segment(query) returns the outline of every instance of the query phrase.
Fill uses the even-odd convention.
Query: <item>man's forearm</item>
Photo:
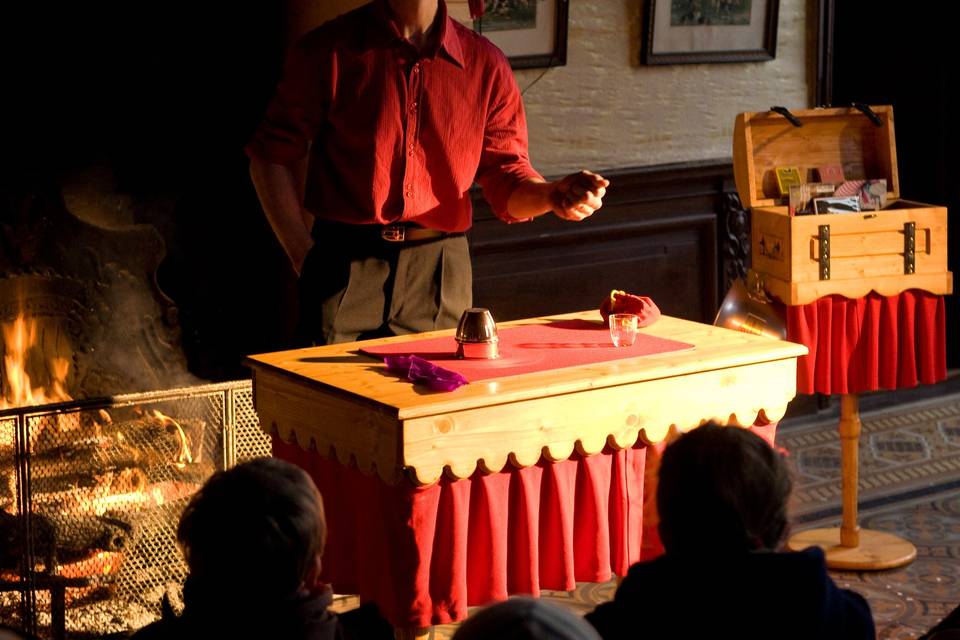
[[[507,209],[510,215],[517,219],[529,219],[551,211],[564,220],[581,221],[589,217],[602,206],[602,200],[610,183],[607,179],[593,172],[582,170],[556,181],[548,182],[533,178],[520,183],[508,198]]]
[[[298,273],[313,243],[310,233],[311,216],[303,211],[300,182],[294,169],[286,166],[271,163],[252,157],[250,164],[250,174],[258,196],[272,229],[288,256],[294,269]]]
[[[512,217],[519,219],[527,219],[539,216],[549,212],[553,209],[552,196],[555,187],[554,183],[531,178],[519,184],[514,190],[508,199],[507,210]]]

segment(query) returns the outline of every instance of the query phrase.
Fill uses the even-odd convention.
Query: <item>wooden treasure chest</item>
[[[891,296],[908,289],[920,289],[936,294],[952,293],[952,275],[947,269],[947,208],[900,199],[892,106],[830,108],[740,114],[736,119],[733,148],[735,181],[742,203],[752,210],[752,268],[758,273],[767,292],[789,305],[805,304],[834,293],[855,299],[872,291]],[[802,213],[792,197],[801,193],[797,188],[788,196],[784,187],[791,177],[807,185],[803,194],[809,196],[821,183],[843,181],[843,186],[868,184],[887,190],[872,201],[874,208],[833,213]],[[818,199],[816,209],[834,210],[828,205],[838,199]]]

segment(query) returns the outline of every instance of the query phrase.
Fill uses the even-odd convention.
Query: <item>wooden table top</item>
[[[586,456],[607,446],[632,446],[640,435],[650,443],[662,440],[671,428],[687,430],[709,419],[749,426],[761,411],[771,420],[779,419],[795,392],[796,358],[807,353],[805,346],[666,316],[641,332],[693,344],[695,348],[474,382],[451,392],[428,392],[387,372],[381,360],[359,353],[360,343],[348,343],[249,356],[247,363],[254,371],[255,404],[264,429],[324,453],[332,451],[342,463],[353,459],[361,469],[375,469],[386,479],[394,479],[400,470],[408,471],[417,483],[436,482],[444,468],[455,477],[466,477],[478,467],[497,472],[509,461],[518,467],[533,464],[543,455],[550,459],[566,459],[575,448]],[[596,310],[503,323],[499,327],[577,319],[601,322]],[[362,346],[417,340],[454,333],[450,330],[365,341]]]

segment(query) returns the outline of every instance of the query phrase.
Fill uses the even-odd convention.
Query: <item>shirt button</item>
[[[419,64],[415,64],[412,69],[413,73],[418,73],[419,71]]]

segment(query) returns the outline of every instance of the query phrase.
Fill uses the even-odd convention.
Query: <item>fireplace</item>
[[[158,287],[158,274],[167,249],[155,226],[135,223],[131,210],[150,206],[150,201],[133,202],[114,191],[109,178],[93,171],[71,189],[47,185],[22,191],[0,215],[0,619],[48,639],[122,637],[158,617],[165,595],[176,607],[186,570],[174,537],[179,516],[190,497],[212,473],[248,458],[270,454],[269,439],[260,431],[248,380],[207,384],[190,374],[182,346],[178,307]]]
[[[248,457],[269,454],[268,440],[259,433],[247,382],[227,382],[246,376],[242,355],[281,349],[294,331],[295,278],[252,189],[243,147],[274,88],[285,46],[286,2],[233,7],[225,30],[223,10],[196,5],[134,4],[105,8],[85,5],[54,13],[30,2],[17,4],[8,41],[21,53],[5,79],[17,97],[2,124],[5,143],[0,174],[0,326],[14,326],[21,314],[35,324],[35,345],[22,355],[25,378],[6,376],[8,350],[0,336],[0,613],[0,620],[36,627],[41,636],[100,637],[136,627],[155,616],[166,584],[179,583],[183,569],[172,535],[179,509],[207,473]],[[64,506],[69,498],[77,508],[63,515],[49,505]],[[143,450],[164,452],[150,461],[136,455]]]
[[[249,458],[271,454],[269,439],[260,431],[248,380],[144,393],[124,394],[105,399],[75,401],[0,410],[0,554],[0,617],[46,638],[82,638],[121,637],[158,617],[165,594],[176,605],[186,569],[175,541],[176,523],[187,500],[211,473]]]

